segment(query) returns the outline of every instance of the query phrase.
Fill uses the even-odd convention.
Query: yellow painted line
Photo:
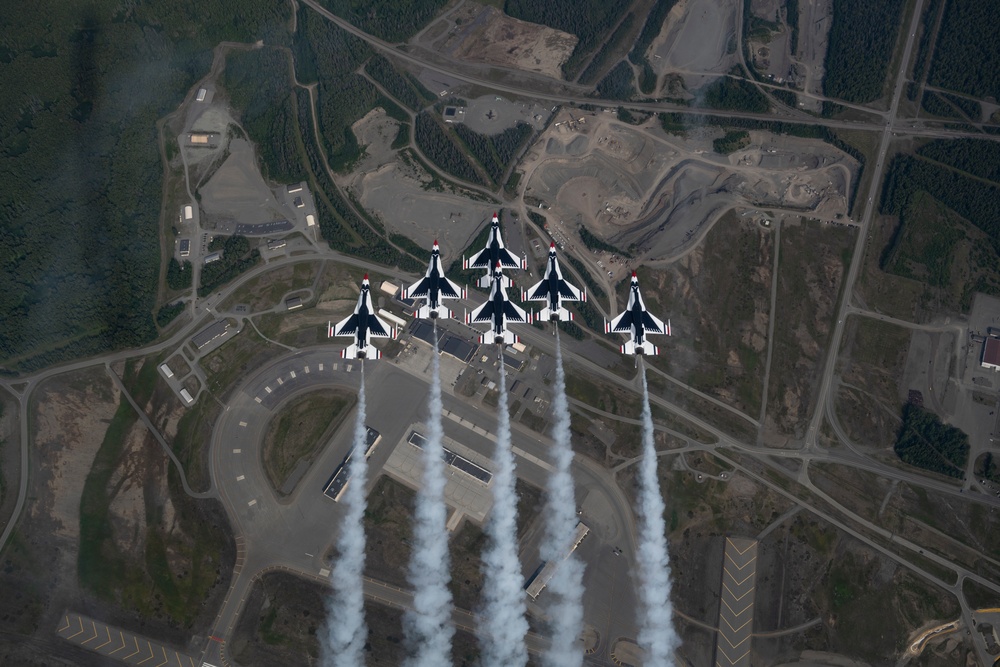
[[[147,649],[150,650],[150,656],[137,663],[139,665],[140,665],[150,660],[154,657],[152,648],[150,643],[147,640]]]
[[[98,650],[111,643],[112,639],[111,640],[110,629],[108,626],[104,626],[106,629],[106,631],[108,639],[105,643],[95,647],[94,648],[95,651]]]
[[[727,538],[727,543],[732,546],[735,551],[740,555],[742,555],[751,548],[753,548],[757,543],[754,541],[744,549],[740,550],[731,539],[732,538]]]
[[[94,634],[94,636],[87,639],[80,643],[83,645],[92,640],[97,639],[98,635],[96,628],[96,624],[93,620],[92,623],[92,627]]]
[[[66,630],[70,627],[70,623],[68,615],[67,614],[64,618],[66,625],[62,628],[60,628],[57,632],[61,633],[62,632]]]
[[[753,620],[752,615],[751,618],[745,621],[738,627],[734,627],[727,619],[723,618],[726,623],[734,632],[738,632],[749,623]]]
[[[727,643],[729,643],[730,647],[735,648],[752,638],[751,637],[750,635],[749,635],[739,642],[735,644],[734,644],[727,638],[725,638]]]
[[[160,646],[163,653],[163,658],[164,658],[163,662],[159,663],[156,667],[162,667],[167,664],[168,660],[166,653],[165,647]]]
[[[723,583],[724,588],[728,591],[733,598],[734,602],[738,602],[744,597],[748,594],[754,590],[751,588],[743,594],[737,597],[733,591],[729,587],[727,584]]]
[[[121,659],[123,660],[127,660],[132,657],[136,655],[140,652],[138,645],[138,640],[134,636],[134,640],[136,649],[132,654],[130,654]]]
[[[743,570],[747,566],[754,563],[756,559],[756,556],[748,561],[742,566],[737,564],[730,554],[727,553],[726,556],[733,564],[739,570]]]
[[[737,586],[741,585],[749,579],[749,578],[754,576],[755,572],[751,572],[745,577],[741,580],[736,580],[735,575],[734,577],[731,573],[730,576],[733,580],[735,585]]]
[[[112,655],[118,651],[124,649],[126,644],[124,638],[123,633],[124,632],[120,631],[120,639],[122,643],[122,646],[118,648],[113,651],[109,652],[109,655]]]
[[[83,626],[82,619],[81,617],[77,616],[77,619],[80,625],[80,630],[72,635],[68,637],[66,637],[67,641],[75,637],[84,632]]]
[[[748,609],[752,607],[752,605],[749,605],[743,608],[738,612],[731,607],[728,603],[723,600],[723,604],[733,613],[734,617],[738,616]]]
[[[977,608],[976,613],[1000,613],[1000,608],[986,608],[984,609],[978,609]]]

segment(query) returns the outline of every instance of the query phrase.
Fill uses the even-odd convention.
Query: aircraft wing
[[[380,318],[373,314],[368,315],[368,332],[371,337],[392,338],[394,337],[392,328],[385,324]]]
[[[466,263],[465,268],[472,269],[486,269],[491,270],[494,268],[490,264],[490,248],[486,247],[475,255]]]
[[[558,284],[560,296],[563,300],[574,301],[583,301],[582,291],[575,287],[564,280],[560,280]]]
[[[336,324],[333,328],[333,336],[352,336],[357,333],[359,324],[359,318],[356,312],[351,314],[351,315]]]
[[[628,332],[632,330],[632,312],[627,310],[626,310],[611,321],[607,330],[610,334],[612,332],[619,333]]]
[[[430,281],[428,278],[424,277],[406,289],[405,296],[407,298],[425,298],[428,293],[430,285]]]
[[[439,281],[438,289],[441,297],[446,298],[462,298],[462,290],[452,281],[442,276]]]
[[[525,311],[515,304],[508,300],[504,304],[504,313],[508,321],[515,322],[528,322],[530,321]]]
[[[498,250],[498,260],[503,268],[516,269],[523,269],[521,260],[504,248]]]
[[[490,300],[481,305],[468,314],[467,323],[479,323],[491,321],[494,313],[494,304],[492,300]]]
[[[526,300],[545,300],[548,298],[547,281],[543,279],[544,280],[538,282],[537,284],[526,290],[524,298]]]
[[[649,313],[644,311],[642,315],[642,324],[643,328],[646,333],[660,334],[664,334],[668,331],[663,321],[657,318]]]

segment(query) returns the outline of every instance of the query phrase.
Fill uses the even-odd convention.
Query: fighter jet
[[[531,318],[524,310],[511,302],[508,297],[503,282],[503,276],[499,261],[495,266],[492,276],[492,284],[489,300],[471,312],[466,314],[466,324],[491,322],[491,331],[480,336],[480,344],[494,343],[498,345],[507,344],[511,345],[518,342],[518,338],[507,329],[508,322],[531,323]]]
[[[341,352],[341,357],[349,359],[379,359],[381,355],[378,349],[369,344],[369,337],[395,338],[396,331],[375,314],[372,305],[368,275],[365,273],[361,285],[361,291],[357,305],[353,313],[349,316],[335,325],[328,324],[328,337],[352,336],[355,342]]]
[[[556,255],[556,244],[552,242],[544,276],[541,281],[529,289],[522,292],[522,301],[529,300],[540,300],[548,302],[534,317],[541,321],[565,321],[573,319],[573,314],[561,306],[563,301],[586,301],[586,292],[579,289],[563,279]]]
[[[645,334],[658,334],[671,335],[671,329],[669,319],[666,324],[651,314],[645,308],[639,291],[637,275],[633,272],[631,281],[628,305],[626,310],[615,318],[609,323],[605,321],[605,333],[630,333],[630,339],[621,348],[621,353],[634,355],[638,354],[653,355],[658,354],[658,348],[645,340]]]
[[[423,299],[427,302],[416,311],[416,317],[424,319],[442,317],[448,318],[453,317],[452,312],[441,305],[440,300],[446,299],[466,298],[466,292],[445,276],[441,264],[438,241],[434,240],[429,267],[424,278],[404,290],[402,298]]]
[[[525,258],[518,259],[504,247],[504,243],[501,234],[499,216],[494,212],[492,219],[490,235],[486,247],[478,253],[471,260],[463,257],[463,269],[486,269],[488,273],[478,281],[478,285],[483,288],[490,287],[493,275],[489,272],[498,264],[503,268],[520,269],[525,270],[527,267]],[[509,277],[503,276],[504,288],[510,287],[512,283]]]

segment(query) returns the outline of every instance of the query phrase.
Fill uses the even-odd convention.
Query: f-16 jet
[[[498,261],[492,274],[492,283],[490,297],[486,302],[466,315],[466,324],[489,322],[492,330],[480,336],[480,344],[494,343],[498,345],[511,345],[518,342],[518,338],[506,327],[509,322],[523,323],[531,323],[531,318],[524,310],[510,301],[506,293],[500,264]]]
[[[344,337],[349,336],[354,338],[354,342],[341,352],[341,357],[349,359],[379,359],[381,355],[378,349],[369,344],[369,338],[395,338],[395,329],[391,327],[375,314],[372,305],[368,275],[365,273],[361,285],[361,291],[357,305],[353,313],[349,316],[335,325],[328,324],[328,337]]]
[[[654,355],[658,353],[658,348],[645,339],[645,334],[656,334],[671,335],[670,320],[665,324],[646,310],[640,294],[637,276],[633,271],[631,282],[627,309],[609,323],[605,321],[605,333],[630,333],[630,340],[620,347],[622,353],[635,355],[637,354]]]
[[[566,281],[562,276],[556,255],[556,245],[553,241],[551,245],[545,272],[543,279],[531,288],[522,292],[522,301],[531,300],[546,300],[546,304],[534,317],[541,321],[567,321],[573,319],[573,314],[562,306],[562,301],[586,301],[586,292],[579,289]]]
[[[463,257],[463,269],[485,269],[488,273],[478,281],[478,285],[483,288],[489,287],[493,279],[491,271],[499,264],[502,268],[526,270],[526,258],[519,259],[504,247],[504,243],[501,234],[499,217],[495,211],[492,218],[490,235],[486,247],[478,253],[471,260]],[[512,283],[509,277],[502,276],[505,288],[510,287]]]
[[[423,299],[427,303],[416,310],[416,317],[424,319],[442,317],[449,318],[453,317],[453,313],[441,305],[441,299],[451,299],[466,298],[466,292],[445,276],[441,265],[439,245],[436,239],[433,246],[429,265],[425,277],[403,291],[403,298],[416,299]]]

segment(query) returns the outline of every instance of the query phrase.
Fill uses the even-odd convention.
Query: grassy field
[[[158,446],[143,429],[145,464],[137,465],[125,458],[125,448],[138,424],[138,416],[123,396],[118,410],[112,419],[85,483],[80,506],[80,544],[78,556],[78,573],[81,586],[104,599],[114,601],[124,609],[178,627],[189,628],[202,614],[205,600],[215,596],[228,577],[234,550],[221,506],[216,501],[195,501],[184,494],[174,470],[166,465]],[[145,502],[145,531],[140,540],[142,556],[141,562],[122,550],[110,507],[122,489],[126,478],[151,490]],[[140,368],[132,361],[126,364],[123,381],[140,406],[150,399],[157,376],[157,359],[147,359]],[[156,492],[164,474],[174,517],[168,525],[164,517],[166,499]]]
[[[248,305],[251,313],[266,310],[278,304],[284,293],[312,286],[322,264],[317,261],[303,261],[302,263],[281,267],[263,274],[247,282],[223,303],[219,307],[220,311],[226,311],[238,304]]]
[[[774,336],[767,413],[768,424],[783,434],[801,436],[814,407],[813,396],[819,377],[819,371],[835,315],[843,275],[849,262],[856,231],[852,228],[810,221],[786,223],[782,230]]]
[[[355,395],[345,390],[331,388],[318,390],[293,399],[270,422],[263,441],[262,453],[264,470],[273,489],[279,492],[300,460],[311,461],[343,420],[355,403]]]
[[[876,320],[851,316],[846,324],[844,346],[841,352],[844,369],[841,374],[842,384],[836,403],[838,419],[853,442],[882,448],[891,448],[900,425],[898,387],[904,369],[910,336],[909,330]]]
[[[207,375],[207,390],[221,399],[227,396],[237,382],[249,372],[264,365],[268,361],[281,353],[283,349],[264,340],[250,327],[246,327],[242,332],[229,340],[219,348],[202,358],[200,364]]]
[[[759,412],[765,367],[773,253],[773,233],[730,212],[718,221],[695,251],[666,270],[639,269],[640,284],[644,286],[644,298],[649,309],[664,319],[671,318],[676,337],[657,341],[665,348],[665,353],[651,360],[654,365],[698,389],[755,417]]]
[[[411,551],[410,544],[412,532],[413,509],[416,495],[413,490],[386,476],[382,476],[369,494],[364,520],[366,539],[365,575],[401,587],[408,587],[406,574]]]

